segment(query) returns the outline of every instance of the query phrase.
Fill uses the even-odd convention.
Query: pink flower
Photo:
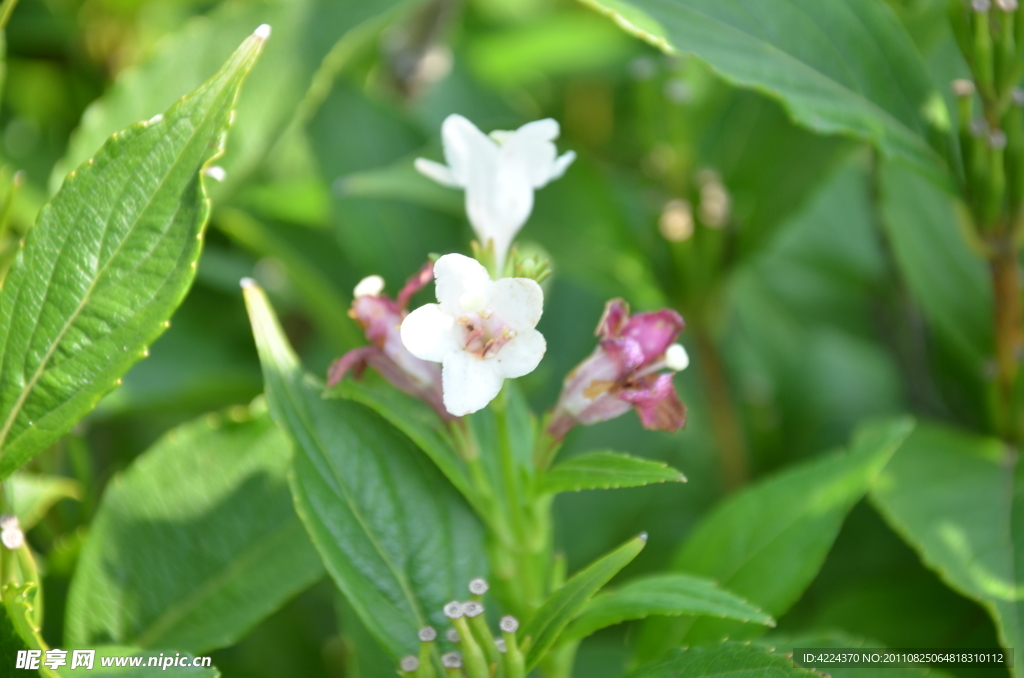
[[[368,365],[374,369],[399,390],[425,401],[444,419],[452,419],[443,406],[440,367],[436,364],[419,359],[407,350],[401,340],[400,328],[407,314],[406,307],[411,297],[433,279],[433,262],[427,262],[420,271],[409,279],[395,301],[383,293],[384,281],[380,276],[368,276],[356,286],[349,315],[359,323],[371,345],[353,349],[332,363],[328,370],[327,386],[332,386],[338,383],[351,371],[358,380]]]
[[[685,425],[685,408],[678,398],[672,380],[674,372],[685,369],[689,361],[685,349],[674,341],[684,326],[683,318],[673,310],[667,309],[630,316],[628,306],[621,298],[609,301],[595,333],[601,339],[595,351],[566,377],[562,393],[548,425],[548,433],[556,440],[562,439],[570,429],[579,424],[587,425],[615,418],[635,407],[644,428],[674,432]]]

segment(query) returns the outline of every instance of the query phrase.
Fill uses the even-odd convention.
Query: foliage
[[[175,669],[199,677],[438,675],[513,678],[850,675],[863,669],[797,668],[786,655],[795,647],[1018,648],[1022,645],[1018,457],[1024,438],[1024,88],[1024,12],[1011,0],[397,0],[0,0],[0,666],[29,650],[95,648],[106,657],[212,656],[214,667]],[[871,671],[892,678],[973,677],[989,670],[964,664]],[[95,675],[156,676],[154,668],[96,668]],[[43,666],[46,678],[78,672]]]

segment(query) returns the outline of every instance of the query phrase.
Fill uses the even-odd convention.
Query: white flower
[[[546,351],[546,341],[535,328],[542,314],[543,293],[536,281],[520,278],[504,278],[493,282],[485,269],[477,260],[457,254],[450,254],[439,258],[434,267],[438,304],[428,304],[415,310],[404,319],[401,328],[402,342],[411,353],[420,359],[442,363],[442,385],[444,406],[453,416],[462,416],[482,409],[498,394],[505,379],[519,377],[534,371]]]
[[[492,240],[498,272],[502,269],[506,255],[516,235],[528,218],[532,210],[535,190],[562,176],[576,156],[571,150],[559,157],[553,141],[559,134],[559,125],[553,118],[530,122],[513,132],[497,131],[488,136],[461,115],[449,115],[442,124],[442,138],[447,166],[422,158],[415,160],[416,169],[426,176],[446,186],[465,189],[465,201],[468,218],[484,248]]]

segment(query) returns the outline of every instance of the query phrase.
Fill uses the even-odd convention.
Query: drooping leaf
[[[622,678],[820,678],[821,674],[806,669],[795,667],[791,659],[782,654],[778,654],[762,646],[735,642],[726,642],[716,645],[692,647],[676,650],[665,658],[637,669]]]
[[[210,208],[200,170],[222,153],[225,136],[239,88],[263,46],[265,34],[253,34],[205,84],[170,108],[162,119],[136,124],[111,138],[93,159],[81,166],[40,213],[5,280],[0,302],[0,480],[64,433],[96,405],[163,330],[172,312],[180,303],[192,281]]]
[[[641,486],[655,483],[672,482],[685,482],[686,478],[682,473],[661,462],[610,451],[598,451],[580,454],[558,464],[543,475],[539,490],[546,493],[554,493],[592,489],[603,489]]]
[[[394,658],[416,650],[418,629],[429,622],[439,627],[445,622],[441,607],[462,592],[470,579],[486,574],[480,527],[462,499],[412,442],[369,408],[348,400],[322,398],[323,386],[304,374],[263,292],[248,280],[244,292],[260,356],[272,416],[294,442],[295,454],[291,486],[296,506],[330,574],[372,634]]]
[[[201,652],[230,645],[266,616],[323,575],[322,564],[293,508],[286,478],[290,467],[290,445],[265,412],[265,407],[257,404],[252,412],[239,406],[220,416],[212,414],[169,432],[108,487],[83,549],[69,592],[65,637],[78,646],[112,642],[140,648],[171,648]]]
[[[650,616],[709,616],[774,626],[773,618],[750,603],[720,587],[711,580],[684,574],[669,573],[650,576],[631,581],[614,591],[600,593],[592,599],[563,634],[563,638],[583,638],[600,629],[630,620],[644,619]]]
[[[899,419],[862,428],[855,437],[848,454],[832,455],[793,467],[749,488],[723,502],[700,523],[683,546],[674,563],[674,570],[711,578],[776,618],[790,608],[817,574],[849,510],[861,499],[896,449],[914,427],[911,419]],[[648,620],[637,646],[641,658],[655,657],[684,640],[689,643],[726,637],[739,638],[760,634],[763,627],[716,620],[687,618],[676,620]]]
[[[580,612],[592,597],[620,571],[634,559],[646,545],[647,535],[642,534],[602,557],[571,577],[563,586],[552,593],[520,631],[520,637],[531,640],[526,658],[528,670],[536,664],[558,639],[564,629]]]
[[[1020,499],[1024,482],[1016,453],[996,439],[979,437],[936,425],[920,425],[884,470],[870,496],[888,522],[937,574],[953,589],[983,605],[995,621],[1001,644],[1008,648],[1020,648],[1024,639],[1022,588],[1024,584],[1024,530],[1021,526],[1024,504]],[[1014,676],[1024,675],[1020,662],[1014,663]]]
[[[82,487],[77,481],[64,477],[23,472],[15,472],[8,480],[8,497],[13,513],[18,517],[21,529],[28,530],[39,522],[54,504],[63,499],[80,499],[82,495]]]
[[[923,61],[890,7],[873,0],[733,0],[583,0],[587,4],[611,16],[621,27],[661,48],[680,53],[693,53],[731,84],[760,91],[779,100],[797,123],[823,134],[842,134],[874,143],[886,156],[903,158],[919,170],[942,183],[948,182],[938,157],[924,140],[925,125],[921,110],[934,91]]]

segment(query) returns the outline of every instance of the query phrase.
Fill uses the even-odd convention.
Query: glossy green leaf
[[[604,489],[641,486],[655,483],[672,482],[685,482],[686,478],[682,473],[664,463],[620,453],[608,451],[597,451],[580,454],[558,464],[543,475],[539,489],[543,493],[554,493],[595,489]]]
[[[170,105],[179,93],[195,88],[209,72],[225,59],[233,44],[259,24],[271,24],[274,34],[258,67],[253,70],[251,85],[239,99],[237,120],[223,165],[227,172],[225,187],[213,188],[214,193],[237,186],[254,171],[296,113],[326,55],[343,35],[358,24],[396,7],[398,0],[273,0],[263,3],[225,3],[207,16],[198,17],[160,43],[154,54],[141,65],[123,72],[108,92],[85,112],[80,128],[73,135],[66,157],[55,167],[50,184],[55,190],[64,174],[91,155],[107,135],[135,121],[146,119]]]
[[[752,486],[721,503],[698,525],[678,554],[673,568],[685,573],[712,578],[722,586],[776,617],[788,610],[814,578],[825,559],[849,510],[860,500],[914,425],[911,419],[900,419],[865,427],[857,433],[848,454],[830,455],[796,466]],[[652,620],[645,625],[638,649],[642,657],[655,657],[682,641],[695,642],[760,634],[761,627],[726,621],[688,618],[670,621]]]
[[[922,59],[891,9],[876,0],[731,0],[583,0],[589,5],[607,14],[628,31],[664,49],[697,56],[731,84],[760,91],[779,100],[797,123],[823,134],[842,134],[874,143],[886,156],[903,158],[919,170],[943,183],[948,181],[939,159],[924,140],[925,128],[921,111],[934,90]]]
[[[1024,513],[1024,478],[1015,452],[996,439],[975,436],[931,424],[919,427],[886,467],[870,496],[890,525],[921,555],[922,561],[955,590],[981,603],[994,619],[1002,646],[1010,648],[1024,647],[1024,609],[1021,592],[1024,582],[1024,532],[1019,521]],[[1013,675],[1024,676],[1024,666],[1016,661]]]
[[[13,512],[18,518],[22,530],[28,530],[40,521],[54,504],[65,498],[79,500],[82,495],[82,487],[77,481],[63,477],[22,472],[15,472],[7,481],[7,497]]]
[[[29,232],[3,285],[0,307],[0,480],[63,434],[96,405],[163,330],[191,284],[210,207],[200,170],[220,155],[239,88],[266,40],[254,34],[234,53],[217,74],[166,112],[161,119],[136,124],[111,138],[98,153],[67,180]]]
[[[457,489],[480,511],[484,510],[479,501],[478,495],[471,485],[464,465],[457,455],[450,437],[441,425],[438,416],[424,403],[380,382],[372,383],[368,380],[358,382],[348,378],[326,392],[327,397],[338,397],[360,403],[372,409],[416,443],[452,484]]]
[[[650,616],[710,616],[774,626],[773,618],[745,600],[721,588],[712,580],[683,574],[670,573],[650,576],[634,580],[613,591],[600,593],[587,604],[583,611],[563,634],[563,638],[583,638],[600,629],[630,620],[644,619]]]
[[[244,292],[263,369],[271,415],[295,443],[294,470],[291,483],[295,504],[330,574],[371,633],[394,658],[417,650],[417,630],[428,622],[443,628],[442,605],[463,593],[470,578],[486,575],[481,531],[475,517],[451,486],[409,439],[366,406],[346,400],[322,398],[323,386],[304,374],[263,292],[248,280]]]
[[[557,640],[565,628],[580,612],[592,597],[620,571],[634,559],[646,545],[647,535],[642,534],[605,555],[571,577],[563,586],[552,593],[519,632],[521,638],[530,642],[526,657],[528,669],[536,665]]]
[[[693,647],[676,650],[663,659],[633,671],[623,678],[820,678],[821,674],[795,666],[789,657],[758,645],[733,642],[726,642],[715,645]]]
[[[322,564],[293,508],[287,482],[291,447],[259,404],[252,412],[239,406],[222,415],[209,415],[169,432],[109,485],[84,546],[69,593],[65,637],[78,647],[113,642],[140,648],[169,648],[202,652],[230,645],[295,594],[323,576]]]

